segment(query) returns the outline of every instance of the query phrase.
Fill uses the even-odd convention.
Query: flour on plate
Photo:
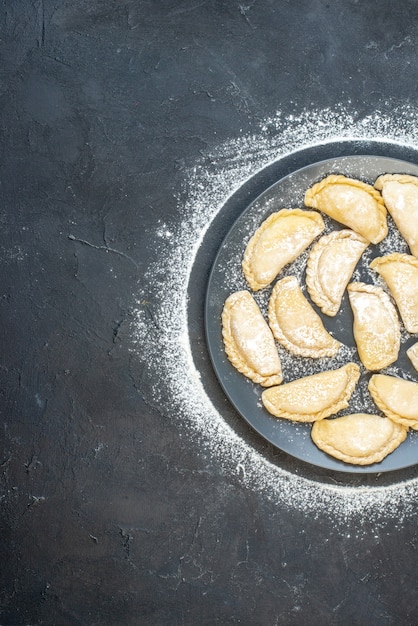
[[[259,171],[276,161],[304,149],[340,141],[381,142],[418,149],[417,110],[410,106],[393,108],[388,102],[387,112],[377,111],[372,115],[361,118],[347,107],[305,112],[299,115],[285,117],[278,113],[262,123],[256,133],[226,142],[207,154],[186,173],[186,201],[179,201],[174,221],[156,222],[154,231],[156,257],[145,271],[145,285],[137,297],[137,305],[134,313],[132,354],[142,364],[144,375],[148,383],[142,392],[146,401],[164,415],[178,424],[179,436],[189,438],[191,449],[214,461],[225,474],[235,474],[247,487],[284,506],[302,511],[311,516],[328,515],[343,524],[353,517],[375,521],[393,519],[399,524],[416,514],[414,502],[418,492],[418,477],[388,486],[350,486],[325,484],[296,475],[272,463],[235,433],[212,403],[205,390],[193,360],[188,327],[188,289],[190,276],[199,248],[208,229],[229,198]],[[231,276],[231,291],[234,290],[234,276]],[[206,171],[209,161],[211,174]]]

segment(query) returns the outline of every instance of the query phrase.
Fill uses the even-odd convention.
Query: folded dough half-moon
[[[386,215],[387,214],[382,195],[371,186],[359,180],[349,178],[342,175],[330,175],[306,190],[304,202],[306,206],[318,209],[337,221],[347,226],[363,236],[369,241],[376,244],[383,240],[388,232]]]
[[[380,462],[389,454],[395,450],[406,438],[408,429],[400,424],[396,423],[390,419],[376,415],[357,413],[320,421],[313,424],[311,434],[312,439],[319,448],[328,454],[344,462],[356,465],[367,465]]]
[[[402,379],[397,377],[381,374],[376,374],[371,377],[368,387],[371,395],[375,403],[383,412],[388,417],[396,422],[412,428],[418,431],[418,383]]]
[[[272,214],[264,221],[251,238],[247,245],[243,258],[242,267],[245,277],[252,290],[256,291],[269,285],[285,266],[296,259],[312,242],[316,236],[320,234],[325,227],[323,219],[319,213],[300,209],[283,209]]]
[[[418,177],[410,175],[392,174],[387,174],[378,177],[374,185],[376,189],[381,191],[386,207],[393,219],[400,232],[409,246],[411,253],[418,258]]]
[[[263,386],[278,385],[282,382],[282,373],[280,360],[272,333],[258,306],[253,297],[248,291],[243,290],[232,294],[226,299],[222,313],[222,333],[226,353],[229,359],[236,369],[254,382]]]
[[[360,359],[365,367],[370,370],[377,370],[386,367],[397,360],[400,347],[400,325],[395,308],[387,294],[379,287],[359,282],[353,282],[347,286],[350,303],[354,317],[353,333]]]
[[[415,256],[398,253],[394,253],[383,257],[375,258],[370,265],[371,268],[376,270],[386,283],[395,301],[406,330],[411,333],[418,333],[418,260]]]
[[[338,351],[341,344],[328,333],[323,324],[322,320],[305,297],[295,276],[289,276],[280,280],[275,284],[269,301],[268,312],[269,324],[277,341],[292,353],[296,355],[315,358],[335,355]]]
[[[344,291],[362,254],[369,243],[365,238],[351,230],[346,229],[335,231],[327,235],[323,235],[310,251],[307,263],[306,278],[306,283],[310,297],[324,313],[330,316],[335,316],[339,310]]]
[[[418,371],[418,342],[414,343],[409,349],[407,349],[406,353],[412,364],[414,368]]]
[[[338,369],[327,371],[297,379],[291,382],[270,388],[262,392],[262,401],[264,406],[272,415],[297,422],[313,422],[327,417],[348,406],[348,402],[359,378],[360,372],[359,366],[354,363],[349,363]]]

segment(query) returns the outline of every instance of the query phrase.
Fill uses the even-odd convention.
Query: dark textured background
[[[152,233],[157,219],[176,215],[175,190],[180,188],[185,167],[222,141],[253,131],[259,121],[280,109],[284,114],[350,102],[362,116],[389,101],[416,104],[417,2],[339,0],[223,2],[216,0],[32,0],[0,2],[0,130],[1,386],[1,549],[0,621],[2,625],[232,624],[273,625],[338,624],[412,625],[417,623],[417,524],[407,521],[369,530],[366,511],[360,540],[353,520],[342,533],[330,520],[308,518],[275,505],[222,474],[179,436],[177,426],[146,404],[128,366],[129,320],[144,269],[153,253]],[[283,464],[298,472],[297,465],[283,458]]]

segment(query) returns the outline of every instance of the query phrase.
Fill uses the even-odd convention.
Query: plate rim
[[[321,463],[311,459],[306,455],[297,454],[289,450],[287,446],[283,447],[270,437],[266,435],[262,428],[249,419],[237,405],[233,398],[224,377],[220,375],[217,365],[217,358],[214,353],[210,325],[210,313],[211,307],[209,301],[211,294],[210,288],[213,283],[215,274],[226,243],[230,238],[237,226],[254,207],[286,180],[299,175],[314,168],[318,169],[343,162],[358,163],[365,160],[370,164],[370,160],[376,159],[396,163],[398,170],[401,165],[416,171],[414,175],[418,175],[418,163],[394,157],[376,154],[366,154],[347,154],[311,162],[286,174],[268,186],[245,206],[237,216],[224,235],[211,265],[206,286],[204,301],[204,325],[205,339],[213,371],[228,401],[242,420],[266,442],[274,446],[278,451],[282,451],[299,461],[321,469],[331,470],[348,474],[374,474],[391,472],[403,470],[417,465],[418,461],[386,467],[385,460],[390,458],[390,454],[380,463],[362,466],[345,463],[334,458],[318,449],[325,460]],[[226,357],[222,344],[224,362],[227,362],[229,367],[242,378],[243,384],[249,384],[254,389],[261,389],[257,395],[261,396],[262,387],[257,385],[235,370]],[[306,432],[311,425],[289,422],[295,432],[304,429]],[[279,418],[268,416],[272,424],[280,423]],[[261,215],[259,223],[266,218],[268,211]],[[218,317],[218,330],[221,334],[221,321]],[[310,431],[308,432],[311,446],[316,446],[310,441]],[[362,179],[361,175],[356,177]],[[381,174],[386,173],[380,170]],[[252,294],[252,289],[248,289]],[[320,176],[318,180],[324,177]]]

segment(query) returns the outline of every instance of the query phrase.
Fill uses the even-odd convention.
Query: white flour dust
[[[343,524],[353,517],[370,520],[393,519],[399,524],[415,514],[415,502],[418,492],[418,479],[381,487],[352,487],[324,484],[295,475],[271,463],[235,434],[214,406],[205,391],[193,361],[189,337],[187,309],[187,293],[190,275],[200,245],[207,230],[229,197],[259,171],[276,161],[302,149],[344,140],[387,142],[418,149],[418,110],[410,106],[394,108],[388,107],[388,112],[377,111],[372,115],[359,119],[355,112],[343,107],[333,110],[308,111],[298,116],[283,117],[279,114],[264,122],[257,133],[227,142],[203,157],[186,175],[187,199],[180,204],[174,221],[156,223],[154,234],[156,255],[145,272],[145,286],[139,295],[133,326],[134,344],[133,351],[142,364],[148,384],[143,392],[146,400],[168,418],[177,421],[180,436],[189,438],[194,450],[198,450],[215,461],[225,474],[236,474],[248,487],[285,506],[293,507],[312,516],[327,515]],[[210,177],[205,166],[209,161],[212,167]]]

